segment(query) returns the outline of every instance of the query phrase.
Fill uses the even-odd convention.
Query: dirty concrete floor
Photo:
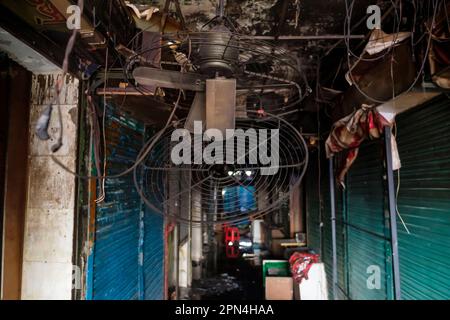
[[[218,264],[218,275],[206,278],[196,281],[192,284],[191,299],[202,300],[260,300],[264,299],[264,291],[262,283],[262,272],[260,267],[251,266],[248,261],[240,258],[238,259],[222,259]]]

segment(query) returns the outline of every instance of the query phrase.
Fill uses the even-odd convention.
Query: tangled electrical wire
[[[135,63],[141,63],[143,55],[150,55],[159,50],[162,60],[148,63],[160,65],[164,69],[195,73],[199,71],[204,60],[205,53],[216,59],[215,64],[229,65],[232,70],[228,77],[237,78],[238,86],[242,85],[246,88],[249,104],[248,108],[262,109],[273,114],[280,114],[294,110],[298,105],[311,91],[305,74],[298,65],[296,58],[287,50],[276,47],[270,43],[258,40],[251,37],[235,33],[219,31],[204,31],[200,32],[187,32],[169,33],[161,35],[161,44],[135,51],[133,55],[128,58],[124,67],[127,79],[133,78],[129,73]],[[275,92],[274,87],[279,92],[283,91],[279,98],[264,103],[259,97]],[[146,87],[140,86],[139,90],[145,91]],[[217,56],[223,52],[222,57]]]
[[[279,77],[280,72],[286,72],[286,67],[290,78],[303,77],[305,92],[308,92],[309,88],[305,77],[294,64],[295,60],[285,50],[276,48],[266,43],[259,41],[252,41],[246,37],[234,34],[231,38],[238,39],[238,43],[233,40],[233,44],[239,43],[240,60],[238,61],[241,81],[247,83],[258,83],[266,85],[274,82],[291,85],[290,92],[283,100],[282,104],[278,105],[271,101],[270,112],[280,112],[284,115],[290,114],[305,96],[297,82]],[[169,39],[177,38],[177,47],[186,49],[186,59],[190,61],[193,47],[204,46],[219,46],[224,44],[214,42],[204,43],[206,32],[185,34],[163,35],[163,45],[142,50],[127,60],[125,65],[122,60],[118,51],[113,51],[117,56],[116,61],[111,64],[110,69],[119,61],[127,83],[132,84],[137,91],[141,92],[146,99],[153,99],[145,94],[146,88],[134,85],[128,72],[133,67],[129,66],[137,56],[156,50],[169,50],[172,56],[173,44]],[[101,180],[101,190],[98,202],[103,201],[105,197],[104,186],[105,179],[113,179],[122,177],[132,172],[150,152],[151,144],[146,145],[143,150],[141,158],[137,159],[135,164],[123,172],[115,175],[106,175],[106,161],[104,149],[103,170],[99,168],[99,133],[94,129],[98,126],[94,103],[89,96],[90,117],[91,127],[95,132],[96,147],[94,151],[97,170],[97,176],[81,175],[72,171],[54,156],[54,161],[65,170],[79,178]],[[262,72],[256,72],[258,67],[272,65],[275,70],[274,75],[269,75]],[[107,144],[104,130],[106,103],[103,103],[103,143]],[[168,122],[174,118],[176,109],[180,106],[180,94]],[[104,85],[106,87],[108,66],[106,64],[105,71]],[[264,111],[264,107],[259,100],[258,109]],[[245,69],[245,64],[253,64],[250,70]],[[255,95],[264,93],[263,89],[256,91]],[[175,62],[170,63],[162,61],[161,64],[166,63],[173,66]],[[192,58],[195,62],[195,53]],[[181,69],[186,67],[180,64]],[[133,42],[136,35],[129,43]],[[226,43],[227,49],[230,44]]]
[[[310,89],[305,74],[300,71],[296,62],[285,49],[276,48],[270,44],[233,33],[228,43],[205,42],[208,32],[169,34],[163,35],[161,46],[137,51],[133,57],[124,63],[119,53],[115,49],[113,53],[117,56],[116,61],[105,67],[105,87],[106,85],[108,68],[113,68],[119,60],[126,81],[140,91],[145,93],[146,88],[135,86],[129,74],[137,57],[154,50],[161,50],[172,55],[175,48],[186,56],[185,65],[181,65],[175,60],[160,62],[161,64],[186,70],[187,65],[194,70],[198,69],[200,57],[198,47],[212,45],[239,50],[239,57],[237,61],[229,61],[235,64],[236,75],[245,83],[264,85],[279,83],[293,85],[290,91],[279,105],[273,104],[270,110],[271,116],[259,119],[240,120],[236,127],[268,128],[277,126],[287,131],[284,143],[280,143],[280,157],[285,163],[280,164],[280,170],[275,176],[264,176],[258,173],[259,168],[246,166],[227,167],[215,165],[181,168],[167,167],[167,157],[161,144],[167,142],[167,135],[178,126],[182,124],[184,120],[174,120],[176,111],[180,109],[180,99],[184,96],[180,90],[166,125],[146,142],[133,165],[121,173],[110,175],[106,175],[106,162],[104,157],[103,173],[98,169],[98,176],[82,175],[72,171],[56,157],[51,157],[58,165],[78,178],[89,179],[114,179],[133,173],[135,186],[145,203],[153,210],[176,220],[198,224],[237,223],[246,219],[265,215],[276,209],[285,198],[267,199],[267,205],[263,208],[258,208],[245,212],[229,209],[238,207],[240,200],[238,194],[226,195],[228,206],[216,199],[223,198],[232,187],[239,187],[253,195],[276,192],[292,184],[299,184],[307,167],[308,155],[305,141],[300,133],[282,117],[301,102]],[[181,194],[169,195],[155,187],[168,172],[189,172],[189,175],[181,176],[182,193],[190,187],[203,195],[202,207],[207,209],[206,218],[199,220],[187,219],[168,212],[163,205]],[[352,56],[366,62],[383,58],[393,50],[395,43],[382,55],[372,59],[358,56],[350,49],[349,37],[345,37],[349,70]],[[355,0],[350,3],[346,0],[345,34],[350,36],[351,18]],[[74,30],[67,46],[63,67],[64,74],[67,74],[68,60],[78,31]],[[426,51],[418,75],[411,86],[406,92],[412,90],[423,72],[431,43],[432,34],[430,29]],[[385,102],[369,96],[353,81],[358,91],[373,102],[381,103]],[[435,21],[439,0],[432,0],[433,8],[432,27]],[[257,108],[263,109],[263,114],[269,115],[264,109],[264,105],[260,101],[258,107],[246,111],[250,115],[257,112]],[[395,27],[398,35],[402,15],[395,7],[397,25]],[[53,148],[54,152],[62,145],[62,120],[59,112],[61,127],[59,145]],[[61,87],[58,83],[55,102],[58,101]],[[254,90],[255,96],[263,94],[263,89]],[[299,152],[297,160],[291,159],[292,153]],[[103,127],[106,114],[103,108]],[[301,86],[296,83],[299,79],[303,81]],[[83,7],[83,0],[79,0],[79,6]],[[95,162],[100,163],[98,153]],[[99,201],[106,195],[102,192]],[[104,143],[106,144],[105,134],[103,130]],[[90,113],[96,118],[96,113]],[[130,43],[139,35],[137,34]]]

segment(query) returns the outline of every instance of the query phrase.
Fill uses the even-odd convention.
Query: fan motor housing
[[[230,77],[235,73],[235,65],[238,61],[239,57],[238,41],[229,30],[229,29],[221,25],[212,28],[210,32],[206,32],[202,34],[202,43],[199,47],[200,64],[200,72],[211,77],[217,76]]]

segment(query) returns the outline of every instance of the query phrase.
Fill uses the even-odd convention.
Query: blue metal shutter
[[[381,141],[376,141],[363,144],[360,148],[358,157],[348,173],[346,187],[347,196],[346,207],[346,219],[345,223],[347,230],[348,290],[349,299],[364,299],[379,300],[390,299],[392,295],[392,286],[390,254],[390,244],[388,222],[384,209],[385,204],[384,183],[382,178],[384,173],[382,147]],[[380,288],[368,288],[367,281],[370,275],[368,267],[377,269],[380,273]]]
[[[92,284],[88,282],[89,299],[164,299],[164,238],[163,234],[164,222],[162,215],[153,212],[143,204],[134,186],[132,173],[118,179],[109,179],[105,181],[106,197],[105,201],[97,205],[96,216],[96,226],[94,249],[91,259]],[[107,154],[107,171],[109,175],[119,173],[132,166],[143,145],[144,133],[144,125],[110,107],[107,115],[106,132],[108,149]],[[158,187],[164,188],[162,178]]]
[[[141,209],[141,201],[134,187],[132,174],[116,179],[107,179],[105,182],[106,200],[97,205],[96,218],[96,228],[92,272],[93,276],[92,293],[92,299],[138,299],[138,253],[139,231],[139,217]],[[130,167],[134,162],[143,144],[143,126],[108,107],[108,112],[106,124],[107,154],[107,174],[110,175],[119,173]]]
[[[144,298],[147,300],[162,300],[164,297],[164,240],[164,220],[161,215],[153,212],[147,208],[145,209],[144,228],[145,232],[144,239],[144,255],[143,260],[144,282]]]
[[[147,300],[160,300],[164,299],[164,218],[160,213],[155,212],[144,204],[142,204],[145,215],[144,214],[143,261],[143,298]],[[148,175],[144,175],[144,187],[149,190],[153,189],[148,184],[155,183],[160,190],[164,190],[165,174],[153,175],[159,179],[155,180],[147,180]],[[163,211],[162,206],[152,194],[148,194],[148,199],[156,207]],[[167,150],[156,149],[151,154],[159,154]],[[150,138],[156,131],[147,131],[147,138]]]
[[[450,299],[450,100],[445,96],[441,96],[421,107],[413,109],[397,117],[397,126],[398,130],[397,139],[402,166],[400,173],[400,187],[398,199],[398,209],[411,234],[407,233],[398,219],[398,236],[402,295],[402,299]]]

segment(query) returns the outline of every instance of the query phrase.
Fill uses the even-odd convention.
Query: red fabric
[[[363,105],[362,107],[346,117],[336,122],[333,126],[330,134],[326,142],[326,149],[327,157],[330,158],[334,154],[346,150],[348,150],[346,161],[337,175],[338,182],[343,185],[345,175],[355,160],[358,154],[358,148],[365,139],[376,139],[380,137],[385,126],[389,126],[392,125],[371,106]]]
[[[296,252],[290,257],[289,262],[291,267],[291,271],[293,279],[299,284],[304,279],[308,280],[308,273],[313,264],[319,262],[319,255],[315,254],[300,252]]]

